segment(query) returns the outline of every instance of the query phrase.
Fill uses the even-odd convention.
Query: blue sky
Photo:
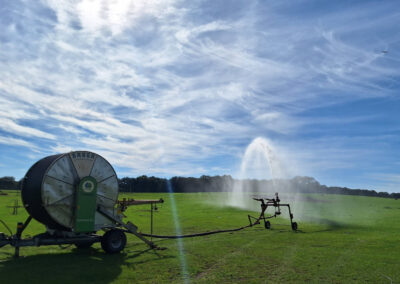
[[[259,136],[269,140],[281,158],[292,170],[293,175],[311,175],[324,184],[400,192],[400,50],[400,7],[397,1],[130,1],[117,0],[79,1],[8,1],[0,0],[0,176],[12,175],[20,179],[35,161],[49,154],[85,149],[99,153],[112,163],[120,176],[154,175],[168,177],[176,175],[190,176],[231,174],[237,177],[241,160],[248,144]]]

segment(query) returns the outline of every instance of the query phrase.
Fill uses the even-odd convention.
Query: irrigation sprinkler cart
[[[279,197],[277,192],[274,198],[270,199],[266,198],[253,198],[254,200],[262,202],[261,203],[261,212],[258,218],[248,215],[250,226],[251,226],[259,224],[262,219],[264,221],[264,225],[266,229],[270,229],[271,227],[270,221],[267,219],[275,218],[279,215],[281,215],[281,207],[288,207],[289,215],[290,219],[291,227],[293,231],[297,231],[297,227],[298,227],[296,222],[293,222],[293,215],[289,204],[282,204],[281,205]],[[275,211],[273,215],[267,216],[265,216],[265,213],[268,207],[274,207]],[[256,220],[253,223],[252,220]]]
[[[106,253],[117,253],[124,249],[126,242],[126,233],[131,233],[143,241],[151,248],[159,248],[153,243],[138,232],[137,226],[130,222],[124,222],[122,219],[127,206],[136,205],[150,204],[152,212],[155,203],[163,203],[163,199],[155,200],[126,200],[118,201],[118,182],[116,174],[113,168],[104,158],[97,154],[85,151],[78,151],[69,153],[50,156],[42,159],[34,164],[28,171],[23,180],[21,192],[23,205],[30,215],[24,223],[18,223],[16,233],[12,234],[8,227],[10,236],[0,232],[0,247],[7,245],[15,246],[15,257],[19,256],[20,247],[29,246],[60,245],[73,244],[78,248],[87,248],[98,241]],[[22,234],[33,218],[46,226],[46,232],[22,240]],[[105,231],[103,235],[96,234],[100,230]]]

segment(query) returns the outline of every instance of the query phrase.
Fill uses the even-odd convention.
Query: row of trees
[[[5,176],[5,177],[0,178],[0,190],[3,189],[10,189],[14,190],[19,188],[19,181],[16,181],[14,177],[9,176]]]
[[[223,176],[201,176],[200,178],[186,177],[174,177],[169,180],[162,178],[142,176],[135,178],[130,178],[126,177],[119,180],[120,184],[120,191],[125,192],[168,192],[168,187],[167,182],[169,181],[174,192],[228,192],[237,187],[243,187],[245,191],[251,192],[274,191],[285,192],[320,193],[368,196],[400,199],[400,193],[378,192],[374,190],[358,189],[352,189],[345,187],[329,187],[321,184],[312,177],[304,177],[300,176],[289,179],[259,180],[253,179],[237,180],[228,175]]]
[[[164,178],[150,177],[144,175],[134,178],[125,177],[119,180],[119,187],[121,192],[166,192],[170,191],[182,193],[187,192],[228,192],[237,187],[243,187],[244,190],[250,192],[272,192],[276,191],[283,192],[320,193],[367,196],[390,198],[400,198],[400,193],[375,192],[375,190],[357,189],[350,189],[346,187],[329,187],[321,184],[312,177],[304,177],[300,176],[289,179],[259,180],[253,179],[238,180],[233,178],[229,175],[219,176],[201,176],[200,178],[186,177],[174,177],[169,180]],[[20,181],[16,181],[14,177],[2,177],[0,180],[0,189],[18,189],[20,185]]]

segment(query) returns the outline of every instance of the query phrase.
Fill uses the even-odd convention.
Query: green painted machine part
[[[87,177],[82,178],[78,185],[76,193],[75,221],[74,224],[74,231],[80,233],[95,232],[95,215],[97,207],[96,201],[97,197],[97,183],[96,179],[90,176],[85,176]]]

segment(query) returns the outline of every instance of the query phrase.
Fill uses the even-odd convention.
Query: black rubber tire
[[[83,242],[79,243],[76,243],[75,245],[77,249],[86,249],[90,248],[93,244],[93,242]]]
[[[271,227],[271,225],[269,221],[264,221],[265,230],[266,229],[270,229]]]
[[[293,231],[297,231],[298,226],[296,222],[293,222],[292,225],[292,229]]]
[[[107,231],[103,236],[101,240],[101,246],[103,250],[107,253],[112,254],[118,253],[124,249],[126,245],[126,240],[127,242],[126,236],[124,232],[118,229],[114,229]]]

